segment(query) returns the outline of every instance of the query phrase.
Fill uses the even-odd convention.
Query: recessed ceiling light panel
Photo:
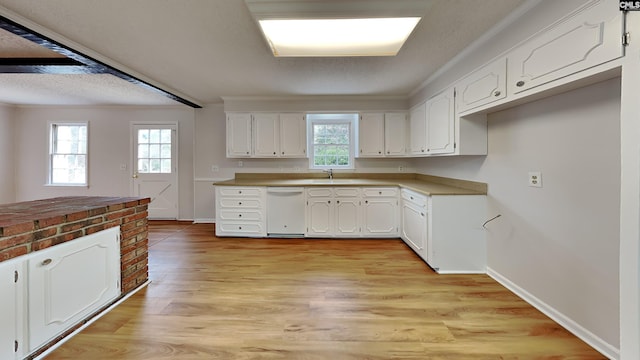
[[[343,56],[392,56],[396,55],[419,21],[420,17],[403,17],[399,18],[365,18],[343,19],[271,19],[259,20],[260,26],[275,56],[286,57],[320,57]]]

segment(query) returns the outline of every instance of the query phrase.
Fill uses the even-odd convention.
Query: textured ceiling
[[[367,95],[405,96],[418,87],[436,70],[521,4],[524,0],[425,0],[425,8],[429,9],[398,55],[394,57],[301,58],[276,58],[272,56],[243,0],[196,0],[184,1],[162,0],[47,0],[0,0],[1,6],[149,78],[203,104],[220,102],[222,96]],[[169,100],[160,101],[159,95],[142,89],[136,98],[130,83],[107,76],[89,75],[66,76],[60,81],[57,76],[0,74],[0,103],[63,103],[130,104],[138,102],[145,104],[173,102]],[[56,89],[57,98],[47,100],[44,89]],[[0,56],[6,51],[4,38],[0,35]],[[14,91],[30,96],[8,96]],[[63,99],[69,90],[69,99]]]

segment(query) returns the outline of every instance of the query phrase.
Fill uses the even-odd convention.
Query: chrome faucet
[[[323,170],[323,171],[328,173],[330,181],[331,180],[333,179],[333,169],[326,169],[328,170]]]

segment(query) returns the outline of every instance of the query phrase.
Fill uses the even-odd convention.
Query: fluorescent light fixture
[[[399,17],[397,18],[365,18],[343,19],[271,19],[259,20],[260,26],[275,56],[282,57],[313,57],[370,56],[395,56],[420,20],[420,17]]]

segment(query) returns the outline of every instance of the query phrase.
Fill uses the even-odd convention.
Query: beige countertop
[[[327,175],[321,173],[291,174],[237,173],[235,179],[213,183],[217,186],[255,186],[278,187],[345,186],[361,187],[396,186],[412,190],[427,195],[487,195],[487,185],[483,183],[456,179],[417,174],[397,174],[355,173],[349,174],[341,173],[334,175],[333,180],[328,179]]]

